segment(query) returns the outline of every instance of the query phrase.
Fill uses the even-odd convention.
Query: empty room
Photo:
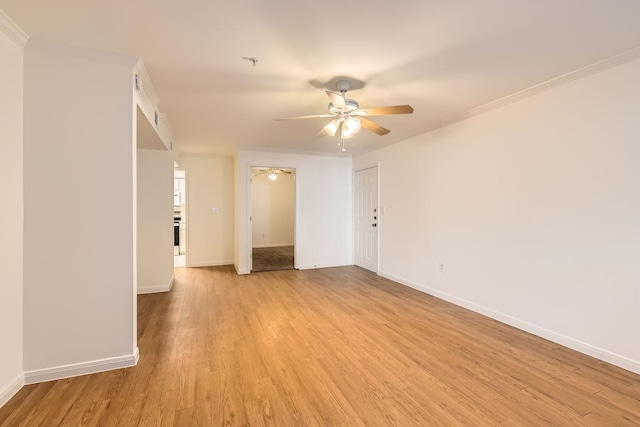
[[[323,2],[107,1],[0,0],[0,128],[5,199],[0,265],[0,427],[29,426],[640,426],[640,145],[640,3],[631,0],[481,1]]]

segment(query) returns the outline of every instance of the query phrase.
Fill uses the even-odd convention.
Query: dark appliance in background
[[[179,246],[180,244],[180,228],[181,212],[179,211],[174,211],[174,246]]]

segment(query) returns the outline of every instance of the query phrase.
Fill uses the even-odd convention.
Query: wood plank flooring
[[[486,426],[640,426],[640,376],[562,347],[369,273],[356,267],[264,273],[238,277],[231,267],[176,269],[177,280],[171,293],[138,296],[140,361],[137,367],[24,387],[9,403],[0,409],[0,426],[325,426]]]

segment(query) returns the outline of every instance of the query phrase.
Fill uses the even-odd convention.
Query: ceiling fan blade
[[[335,107],[344,111],[346,111],[346,105],[345,100],[342,94],[334,92],[328,91],[326,91],[326,92],[332,103],[334,107]]]
[[[332,114],[324,114],[320,115],[313,115],[301,116],[282,118],[278,118],[274,119],[275,121],[294,120],[302,119],[317,118],[323,118],[334,117],[334,115]]]
[[[323,137],[328,136],[328,133],[326,132],[324,127],[316,134],[315,138],[319,138]]]
[[[409,105],[402,105],[398,106],[377,107],[360,109],[356,110],[351,113],[352,115],[365,116],[387,115],[398,114],[410,114],[414,112],[413,108]]]
[[[362,127],[375,133],[382,136],[387,134],[391,131],[379,125],[374,122],[367,119],[363,117],[360,118],[360,119]]]

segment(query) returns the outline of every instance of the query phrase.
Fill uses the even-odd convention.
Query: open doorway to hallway
[[[174,267],[186,267],[186,244],[187,210],[186,195],[187,191],[186,180],[186,174],[185,170],[179,169],[174,169],[174,199],[173,204],[174,208]]]
[[[252,167],[251,172],[251,189],[252,219],[251,223],[252,233],[252,272],[294,269],[295,199],[295,169],[268,167]]]

